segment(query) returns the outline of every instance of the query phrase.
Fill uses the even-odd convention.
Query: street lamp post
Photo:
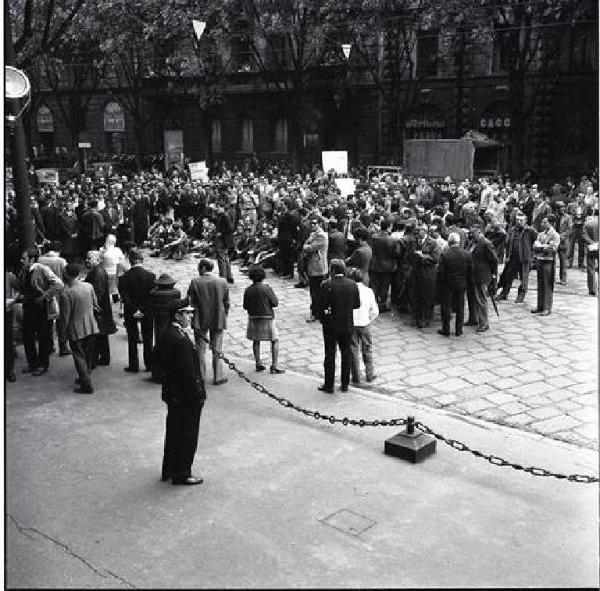
[[[29,187],[27,175],[26,160],[25,137],[22,120],[20,116],[24,108],[20,108],[19,99],[29,94],[29,82],[27,76],[19,70],[14,68],[15,60],[14,50],[12,42],[12,33],[10,17],[9,2],[4,2],[5,28],[4,46],[6,67],[5,72],[5,93],[9,114],[6,118],[6,125],[9,137],[16,203],[18,234],[21,251],[26,250],[34,245],[34,233],[32,220]]]

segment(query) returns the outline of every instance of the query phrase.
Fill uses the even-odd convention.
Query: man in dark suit
[[[192,475],[191,470],[197,446],[200,419],[206,395],[197,353],[194,343],[185,331],[190,325],[189,315],[194,311],[192,307],[187,305],[187,300],[173,300],[168,305],[171,321],[161,333],[156,350],[156,360],[162,376],[162,399],[167,405],[166,428],[161,481],[171,480],[173,485],[200,485],[204,479]]]
[[[318,297],[318,309],[319,319],[322,323],[325,355],[324,360],[325,382],[317,388],[323,392],[334,393],[336,343],[339,347],[341,356],[341,391],[346,393],[350,381],[351,361],[351,340],[353,329],[353,309],[360,308],[360,297],[357,284],[344,276],[345,272],[345,263],[340,259],[333,259],[330,263],[330,278],[322,283]]]
[[[89,204],[89,209],[82,214],[80,224],[79,238],[82,256],[85,256],[88,250],[98,250],[102,244],[104,237],[104,220],[98,209],[98,200],[92,199]]]
[[[448,248],[441,252],[437,278],[441,308],[442,329],[438,330],[439,335],[450,336],[450,321],[452,309],[456,310],[455,329],[456,336],[462,335],[464,315],[464,296],[468,278],[471,271],[471,256],[467,251],[460,247],[460,235],[454,232],[448,236]]]
[[[281,270],[281,273],[284,279],[291,279],[294,275],[294,265],[295,251],[299,235],[300,219],[296,207],[290,204],[290,207],[283,213],[278,222],[278,240]]]
[[[372,250],[367,241],[369,237],[369,231],[361,225],[354,232],[354,237],[359,245],[346,260],[345,263],[348,267],[358,268],[362,272],[363,278],[363,284],[368,287],[370,284],[369,270],[372,257]]]
[[[519,304],[523,302],[527,292],[530,268],[533,258],[533,244],[537,236],[536,230],[530,226],[526,225],[526,216],[522,213],[517,213],[515,225],[510,229],[507,238],[507,250],[506,254],[507,258],[501,281],[502,292],[498,297],[499,300],[506,300],[514,279],[519,275],[521,282],[515,302]]]
[[[390,228],[391,224],[390,220],[386,218],[382,218],[380,224],[380,231],[375,233],[371,238],[371,242],[372,256],[370,264],[369,273],[371,285],[376,297],[380,312],[389,312],[391,309],[387,302],[388,293],[392,276],[395,272],[397,268],[399,252],[399,243],[390,236]]]
[[[105,238],[108,234],[112,234],[116,235],[117,228],[119,224],[119,213],[116,207],[112,198],[108,197],[105,199],[106,207],[100,211],[104,221],[104,234]]]
[[[146,371],[151,371],[152,365],[153,321],[150,299],[150,293],[155,284],[155,274],[142,267],[143,257],[140,251],[132,249],[129,255],[131,268],[119,278],[118,285],[119,293],[124,306],[124,321],[128,338],[129,364],[124,371],[135,373],[139,371],[138,344],[138,337],[137,322],[139,313],[143,314],[140,321],[143,345],[143,357]]]
[[[483,332],[488,330],[487,288],[491,281],[497,277],[498,259],[492,243],[483,236],[481,226],[477,224],[472,226],[469,233],[472,243],[470,250],[472,261],[472,272],[469,279],[467,291],[469,312],[469,320],[468,325],[478,325],[477,332]]]
[[[343,219],[337,220],[333,218],[329,220],[328,236],[329,234],[328,249],[328,262],[336,258],[344,260],[346,256],[346,238],[343,232],[346,223]]]
[[[233,235],[234,230],[232,221],[230,215],[226,212],[223,204],[219,204],[218,209],[218,213],[216,221],[216,245],[215,243],[217,263],[219,270],[219,276],[225,278],[228,283],[234,283],[229,256],[229,250],[233,248],[234,244]]]

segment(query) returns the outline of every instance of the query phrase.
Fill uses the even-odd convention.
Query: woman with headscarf
[[[259,265],[255,265],[249,268],[248,276],[254,283],[244,291],[243,307],[248,313],[247,338],[253,341],[253,350],[256,367],[256,371],[262,371],[266,369],[261,360],[260,353],[260,341],[271,341],[271,349],[272,363],[270,369],[270,374],[282,374],[285,370],[278,368],[279,338],[274,322],[274,308],[278,306],[278,299],[271,287],[262,282],[266,275],[264,269]]]
[[[93,287],[100,310],[96,316],[99,334],[96,335],[96,349],[93,367],[97,365],[110,365],[110,358],[109,335],[114,334],[117,330],[113,317],[112,308],[109,292],[109,284],[108,275],[104,267],[100,264],[101,258],[99,251],[92,250],[87,252],[86,266],[90,269],[85,279],[86,282],[90,283]]]

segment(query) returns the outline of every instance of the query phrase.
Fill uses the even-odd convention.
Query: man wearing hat
[[[191,470],[197,446],[200,419],[206,395],[196,348],[185,330],[190,326],[190,316],[195,310],[187,304],[187,299],[169,301],[165,308],[169,315],[169,323],[160,334],[156,350],[156,361],[162,376],[162,399],[167,405],[166,428],[161,481],[171,480],[173,485],[197,485],[202,483],[204,479],[193,476]]]
[[[161,333],[169,324],[171,320],[169,309],[170,304],[174,301],[181,299],[181,291],[175,288],[176,280],[166,273],[162,273],[156,281],[156,285],[151,291],[149,297],[149,301],[154,323],[154,333],[155,343],[158,343]],[[160,372],[158,367],[153,363],[152,372],[152,379],[156,382],[160,382]]]

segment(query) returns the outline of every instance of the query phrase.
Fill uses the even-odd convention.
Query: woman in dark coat
[[[274,324],[274,313],[273,308],[278,306],[278,299],[270,286],[262,282],[266,275],[264,269],[259,265],[253,265],[248,272],[248,276],[254,283],[245,289],[243,301],[243,307],[248,313],[247,338],[253,341],[253,350],[257,371],[262,371],[267,368],[262,364],[260,356],[260,341],[271,341],[272,363],[270,369],[271,374],[281,374],[285,371],[277,367],[278,361],[279,342],[277,330]]]
[[[100,310],[96,316],[99,332],[96,336],[96,346],[95,363],[93,367],[97,365],[110,365],[110,358],[109,335],[113,334],[118,331],[113,318],[111,300],[110,302],[108,276],[106,271],[100,264],[100,252],[92,250],[87,252],[86,265],[90,270],[84,280],[93,286]]]

